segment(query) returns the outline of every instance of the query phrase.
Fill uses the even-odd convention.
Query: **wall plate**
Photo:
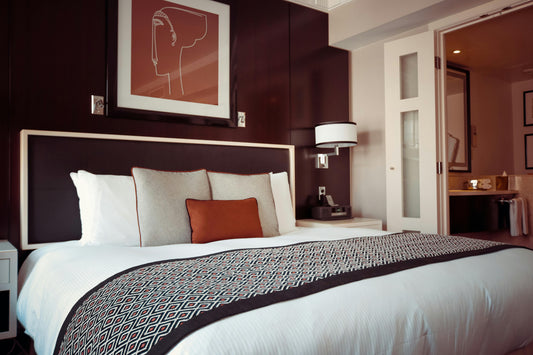
[[[238,127],[246,127],[246,113],[244,112],[238,112]]]
[[[104,98],[103,96],[91,95],[91,114],[96,115],[104,115],[104,109],[105,107],[104,102]]]

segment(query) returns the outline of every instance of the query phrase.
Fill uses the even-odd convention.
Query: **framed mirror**
[[[470,116],[469,71],[456,67],[447,65],[447,82],[446,88],[447,92],[446,109],[448,132],[448,163],[449,171],[456,172],[471,172]]]

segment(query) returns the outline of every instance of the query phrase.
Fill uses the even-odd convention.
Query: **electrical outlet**
[[[326,187],[324,186],[319,186],[318,189],[318,193],[319,197],[321,195],[325,195],[326,193]]]
[[[244,112],[238,112],[238,127],[246,127],[246,113]]]

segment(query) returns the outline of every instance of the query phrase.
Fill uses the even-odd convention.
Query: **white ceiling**
[[[327,12],[332,9],[336,7],[349,2],[353,0],[287,0],[287,1],[299,4],[305,6],[309,7],[325,12]]]
[[[465,67],[470,70],[474,70],[497,76],[509,82],[528,80],[533,79],[533,5],[523,9],[508,13],[449,33],[445,35],[446,42],[447,60]],[[456,49],[462,50],[458,55],[451,52]]]

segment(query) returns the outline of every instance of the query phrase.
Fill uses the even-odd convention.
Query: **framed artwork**
[[[527,134],[524,136],[525,156],[525,168],[528,169],[533,169],[533,134]]]
[[[108,31],[107,116],[147,119],[155,119],[190,123],[235,126],[236,121],[235,108],[230,80],[230,6],[216,1],[204,0],[110,0],[108,12]]]
[[[532,126],[533,124],[533,90],[529,91],[527,91],[523,93],[523,102],[524,122],[524,126]]]

